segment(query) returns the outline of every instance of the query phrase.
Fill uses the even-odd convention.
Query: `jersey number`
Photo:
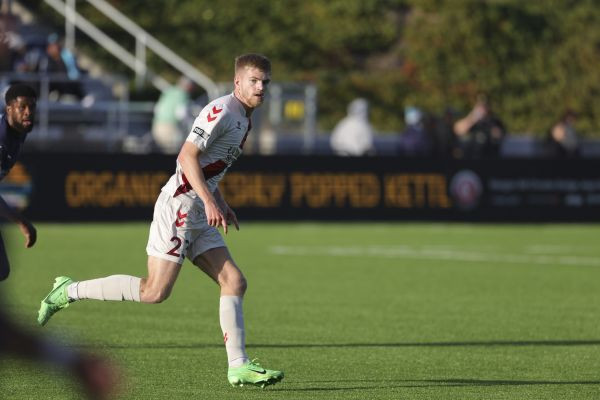
[[[175,242],[175,246],[169,251],[168,250],[167,254],[170,255],[177,257],[181,257],[181,254],[176,251],[181,247],[182,243],[182,241],[179,237],[175,236],[171,238],[171,242]],[[186,238],[185,243],[185,247],[183,250],[185,251],[189,244],[189,242]]]
[[[171,238],[171,241],[176,243],[174,247],[166,254],[174,256],[176,257],[180,257],[182,255],[176,251],[181,247],[182,241],[181,239],[176,236],[175,236]]]

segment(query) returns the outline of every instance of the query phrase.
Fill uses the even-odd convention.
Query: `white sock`
[[[105,300],[120,301],[126,300],[129,301],[140,302],[140,288],[141,278],[125,275],[114,275],[103,278],[71,283],[67,288],[68,296],[70,300],[93,299],[105,301]]]
[[[220,317],[220,323],[224,338],[229,364],[230,367],[238,367],[248,361],[248,358],[245,349],[245,336],[242,303],[242,297],[236,296],[220,296],[220,307],[219,311]]]

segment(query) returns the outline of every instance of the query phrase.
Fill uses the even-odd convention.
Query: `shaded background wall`
[[[230,169],[220,187],[226,199],[242,220],[373,220],[392,221],[415,220],[491,221],[504,222],[529,221],[600,221],[600,179],[597,173],[600,167],[600,160],[576,160],[560,165],[551,160],[506,160],[438,161],[421,159],[392,163],[387,159],[372,157],[343,158],[333,157],[274,156],[270,157],[246,156]],[[27,216],[35,220],[66,221],[151,220],[153,206],[160,189],[171,175],[175,163],[171,156],[157,155],[78,155],[68,154],[27,154],[1,185],[3,197],[25,208]]]

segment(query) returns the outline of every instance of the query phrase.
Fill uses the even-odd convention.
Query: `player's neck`
[[[6,121],[7,131],[10,135],[18,137],[24,134],[24,132],[22,132],[18,129],[15,126],[13,119],[6,116]]]
[[[242,101],[240,97],[237,93],[238,92],[234,91],[234,97],[239,101],[243,108],[244,108],[246,117],[249,118],[251,117],[252,113],[254,110],[254,108],[249,106]]]

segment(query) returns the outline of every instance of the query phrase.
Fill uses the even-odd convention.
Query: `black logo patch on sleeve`
[[[205,131],[199,127],[194,127],[193,130],[193,132],[200,136],[201,138],[205,138]]]

